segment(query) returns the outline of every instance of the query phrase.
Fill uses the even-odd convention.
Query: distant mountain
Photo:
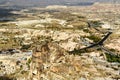
[[[67,4],[74,5],[82,5],[86,4],[84,5],[89,4],[96,2],[107,2],[116,3],[114,2],[119,3],[120,3],[120,0],[0,0],[0,5],[3,5],[4,4],[8,6],[23,6],[21,7],[25,6],[23,7],[30,6],[41,6],[54,5],[69,5]]]

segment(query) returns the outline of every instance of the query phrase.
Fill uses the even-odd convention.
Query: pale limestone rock
[[[44,28],[45,26],[41,24],[37,24],[36,26],[35,24],[35,28]]]
[[[60,46],[66,50],[69,51],[71,51],[80,46],[75,42],[68,41],[67,43],[65,42],[66,43],[61,43]]]
[[[104,23],[104,25],[102,25],[102,28],[106,29],[110,29],[111,27],[111,25],[107,23]]]
[[[69,38],[69,34],[64,32],[54,32],[53,39],[56,41],[65,40]]]
[[[120,53],[120,45],[119,45],[120,43],[120,39],[113,39],[110,43],[105,45],[107,47],[111,49],[114,49],[119,51]]]
[[[66,6],[55,5],[50,5],[52,6],[47,6],[46,9],[62,9],[60,8],[65,9],[68,7]]]
[[[72,25],[67,25],[66,27],[71,28],[75,27]]]
[[[92,52],[88,54],[89,56],[94,57],[100,57],[101,54],[98,52]]]

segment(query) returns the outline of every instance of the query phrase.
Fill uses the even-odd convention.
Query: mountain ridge
[[[42,6],[55,5],[64,5],[68,4],[75,5],[79,5],[77,4],[81,5],[82,2],[83,6],[85,2],[85,4],[88,3],[100,2],[105,3],[103,2],[107,3],[105,2],[110,3],[120,3],[120,1],[119,0],[113,1],[115,0],[83,0],[85,1],[81,0],[0,0],[0,5],[14,6]]]

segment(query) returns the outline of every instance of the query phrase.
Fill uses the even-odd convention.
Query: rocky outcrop
[[[32,62],[30,72],[31,70],[30,74],[31,80],[64,80],[105,80],[114,80],[115,78],[119,78],[119,66],[117,65],[113,65],[110,63],[106,61],[102,58],[100,58],[101,55],[97,53],[96,55],[91,55],[93,54],[92,52],[90,56],[89,53],[83,54],[82,56],[69,54],[66,50],[60,47],[57,43],[49,42],[48,43],[40,44],[42,45],[38,47],[40,48],[35,48],[35,51],[32,56]],[[89,55],[86,55],[87,54]],[[118,67],[115,67],[116,66]],[[114,67],[116,68],[113,68]]]

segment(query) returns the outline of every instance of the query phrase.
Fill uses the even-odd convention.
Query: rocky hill
[[[115,8],[113,5],[96,5],[84,7],[67,7],[55,6],[51,6],[54,8],[47,8],[35,7],[27,9],[17,10],[13,10],[9,13],[16,14],[20,14],[15,16],[14,15],[10,18],[15,18],[15,20],[5,21],[0,22],[0,80],[119,80],[120,78],[120,25],[119,18],[120,14],[117,10],[119,9],[118,4]]]

